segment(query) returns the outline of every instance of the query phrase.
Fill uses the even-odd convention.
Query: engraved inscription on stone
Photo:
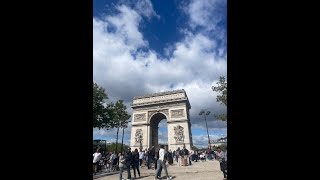
[[[184,136],[185,138],[184,133],[184,128],[181,126],[178,125],[174,127],[174,138],[177,144],[179,142],[184,142]]]
[[[135,142],[138,143],[142,143],[143,141],[143,133],[142,129],[137,129],[135,135]]]
[[[134,121],[137,122],[142,121],[146,121],[146,114],[144,113],[140,114],[135,114],[134,117]]]
[[[179,109],[177,110],[171,110],[171,118],[176,118],[185,117],[184,113],[184,109]]]
[[[137,99],[133,100],[133,104],[138,104],[152,102],[156,102],[168,100],[183,98],[185,97],[183,92],[178,94],[173,94],[161,96],[154,97],[150,97],[141,99]]]

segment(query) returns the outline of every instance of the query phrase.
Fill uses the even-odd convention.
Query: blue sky
[[[159,1],[153,0],[94,0],[93,21],[93,49],[94,81],[105,88],[111,101],[123,99],[128,108],[128,112],[133,113],[130,105],[134,96],[140,96],[146,94],[179,89],[185,89],[191,104],[190,117],[195,146],[206,146],[207,136],[204,119],[198,115],[200,109],[208,109],[212,112],[207,119],[208,121],[209,133],[212,139],[216,139],[225,136],[227,131],[226,124],[213,118],[213,114],[225,113],[227,109],[214,100],[217,94],[211,90],[212,85],[215,85],[219,77],[227,75],[226,18],[226,0],[188,0],[184,1],[172,0],[163,0]],[[114,141],[114,130],[100,130],[94,129],[94,139],[105,139],[109,141]],[[163,119],[159,126],[163,136],[159,141],[165,141],[167,130]],[[130,126],[125,132],[125,142],[129,143],[130,131]]]
[[[166,47],[172,43],[177,41],[183,37],[178,31],[177,27],[181,27],[185,22],[186,18],[181,11],[177,9],[178,4],[176,1],[169,0],[165,1],[151,1],[153,5],[153,8],[161,18],[153,18],[150,20],[144,17],[145,21],[141,24],[140,29],[145,37],[149,43],[149,47],[157,52],[161,55],[164,55],[163,51]],[[97,0],[99,1],[94,1],[94,17],[103,17],[103,15],[109,8],[113,9],[115,1],[101,0]]]

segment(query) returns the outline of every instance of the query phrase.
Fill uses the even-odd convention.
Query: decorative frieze
[[[167,109],[162,109],[160,110],[149,111],[148,114],[148,119],[152,118],[150,117],[157,113],[163,113],[168,116],[166,117],[169,117],[169,110]]]
[[[134,114],[134,122],[137,122],[146,121],[146,113],[143,113],[139,114]]]
[[[179,94],[175,94],[165,95],[161,96],[149,97],[138,99],[133,100],[133,105],[141,104],[145,104],[157,102],[164,102],[173,100],[178,99],[185,99],[186,97],[184,93],[177,93]]]
[[[171,118],[178,118],[185,117],[184,109],[180,109],[176,110],[171,110]]]

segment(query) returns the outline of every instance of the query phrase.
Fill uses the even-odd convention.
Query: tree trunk
[[[118,137],[119,129],[119,125],[117,129],[116,143],[116,154],[118,154],[117,147],[118,147],[117,143],[118,145]]]
[[[124,133],[124,128],[123,128],[122,141],[121,148],[121,152],[123,152],[123,145]]]

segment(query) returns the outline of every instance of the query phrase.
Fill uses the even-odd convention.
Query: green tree
[[[117,129],[116,140],[116,144],[118,144],[118,139],[119,129],[122,128],[126,128],[129,122],[130,121],[128,121],[131,116],[127,113],[126,108],[127,107],[123,104],[123,100],[118,100],[114,105],[112,109],[113,109],[111,117],[112,117],[112,127],[118,128]],[[118,149],[116,145],[116,153],[118,153]]]
[[[225,151],[227,146],[226,144],[222,144],[218,147],[220,147],[222,151]]]
[[[225,77],[220,76],[218,83],[217,81],[217,86],[213,86],[212,89],[214,91],[220,93],[220,95],[217,95],[216,101],[219,102],[221,103],[219,104],[226,106],[227,108],[227,83],[225,79]],[[227,114],[218,114],[220,115],[215,115],[216,118],[223,121],[227,122]]]
[[[193,146],[192,149],[194,151],[198,151],[200,149],[195,146]]]
[[[110,107],[112,106],[105,106],[105,102],[108,98],[104,88],[99,86],[97,83],[93,83],[93,128],[100,128],[98,129],[104,128],[108,129],[109,128],[112,126],[112,122],[110,117],[110,113],[114,110]]]
[[[114,143],[107,145],[106,150],[107,148],[107,152],[117,152],[115,151],[121,148],[120,146],[122,145],[119,144]],[[126,150],[127,150],[129,146],[124,144],[123,146],[125,151]]]

